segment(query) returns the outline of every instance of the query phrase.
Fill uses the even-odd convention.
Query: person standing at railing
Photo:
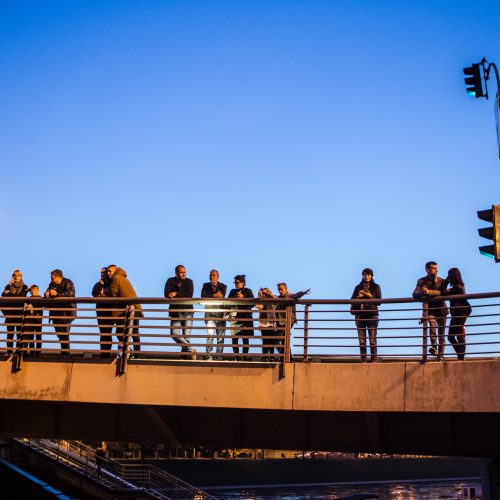
[[[233,329],[231,330],[232,340],[232,346],[234,354],[239,354],[238,340],[241,336],[242,346],[242,353],[246,355],[249,351],[249,337],[254,335],[252,316],[252,305],[239,304],[234,306],[235,310],[231,315],[233,324]],[[228,298],[234,298],[238,299],[249,298],[254,298],[254,295],[251,289],[245,287],[246,281],[246,275],[236,275],[234,278],[234,283],[235,287],[230,292]]]
[[[220,309],[224,306],[218,305],[212,305],[208,304],[204,306],[207,311],[205,314],[205,321],[207,328],[207,344],[206,349],[207,355],[207,359],[212,359],[213,343],[215,337],[217,342],[216,351],[216,359],[222,359],[219,355],[223,353],[225,330],[226,324],[223,311],[211,311],[215,309]],[[227,286],[219,281],[219,272],[213,268],[209,274],[209,282],[203,284],[201,292],[201,298],[215,298],[221,299],[226,296]]]
[[[69,333],[72,321],[75,319],[76,309],[76,303],[57,303],[57,299],[61,297],[75,297],[75,288],[73,282],[69,279],[64,277],[62,270],[56,269],[51,272],[50,276],[51,280],[44,295],[47,298],[54,299],[54,303],[51,305],[49,313],[49,320],[53,325],[61,345],[61,354],[64,356],[70,356],[70,340]]]
[[[360,350],[360,355],[362,362],[366,362],[367,358],[366,339],[368,334],[370,349],[370,362],[377,362],[377,331],[379,319],[377,304],[365,302],[367,303],[357,303],[351,305],[351,312],[355,317],[355,322],[358,335]],[[354,289],[351,299],[382,299],[381,287],[373,280],[373,270],[369,268],[362,269],[362,280]]]
[[[176,343],[182,345],[181,352],[190,352],[192,356],[196,356],[196,350],[191,346],[190,337],[192,328],[194,312],[193,311],[193,305],[189,304],[178,304],[172,303],[169,307],[169,312],[171,320],[171,335]],[[189,299],[193,297],[194,289],[194,285],[192,280],[188,278],[185,266],[181,265],[177,265],[175,269],[175,276],[168,278],[165,284],[164,291],[164,297],[170,299]]]
[[[28,344],[28,348],[33,356],[40,356],[42,347],[42,336],[43,308],[39,305],[30,303],[27,307],[27,314],[28,312],[26,330],[24,336]],[[39,293],[39,289],[38,285],[34,284],[29,287],[28,291],[33,298],[42,298]]]
[[[7,331],[7,353],[8,355],[12,354],[14,335],[16,334],[18,340],[20,340],[21,333],[24,304],[15,305],[11,303],[12,304],[8,304],[9,308],[2,311],[5,318],[5,322]],[[2,293],[2,297],[25,297],[28,292],[28,288],[23,280],[22,273],[19,269],[15,269],[10,280],[5,287]]]
[[[290,321],[290,337],[291,335],[291,331],[297,322],[296,305],[294,302],[291,307],[285,302],[279,302],[276,306],[276,311],[277,325],[279,328],[277,331],[276,348],[280,355],[284,355],[284,346],[285,342],[284,338],[286,334],[286,313],[287,307],[290,307],[290,312],[291,316]],[[283,282],[277,284],[278,298],[298,300],[305,295],[310,293],[310,289],[293,293],[289,292],[287,284]],[[291,338],[290,343],[291,345]]]
[[[448,309],[444,300],[437,300],[429,301],[427,300],[446,295],[446,287],[445,280],[438,276],[438,266],[436,262],[432,261],[426,263],[425,267],[427,275],[419,279],[413,292],[413,297],[424,302],[423,305],[423,318],[424,335],[426,335],[428,325],[430,332],[431,347],[429,349],[429,353],[436,356],[439,361],[443,359],[445,347],[445,337],[446,321],[448,313]]]
[[[472,310],[470,303],[465,299],[456,299],[450,300],[450,310],[451,318],[448,329],[448,340],[453,347],[457,355],[458,360],[464,360],[466,348],[465,323]],[[466,293],[460,270],[457,268],[451,268],[448,272],[445,282],[446,292],[449,295],[465,295]]]
[[[128,278],[125,270],[115,265],[111,265],[107,267],[107,272],[110,279],[109,289],[112,297],[123,298],[138,298],[135,290]],[[126,341],[127,317],[127,311],[126,307],[119,303],[113,303],[113,309],[111,315],[114,325],[116,325],[116,335],[119,341],[123,343]],[[143,312],[141,303],[134,304],[132,331],[132,341],[134,353],[133,357],[138,357],[140,350],[139,321],[143,316]]]
[[[113,325],[112,312],[110,311],[111,305],[107,304],[96,304],[96,313],[98,326],[100,333],[100,358],[109,358],[112,345],[112,335]],[[100,280],[93,285],[92,294],[93,297],[111,297],[110,284],[111,280],[108,275],[108,267],[101,267]]]
[[[275,338],[278,334],[278,331],[276,327],[276,320],[275,305],[268,303],[259,303],[255,305],[259,312],[259,328],[262,339],[262,345],[263,361],[274,361],[273,357],[275,346],[277,342]],[[258,294],[258,298],[276,298],[269,288],[264,287],[259,289]]]

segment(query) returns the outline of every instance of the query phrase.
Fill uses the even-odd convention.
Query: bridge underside
[[[498,456],[500,437],[500,413],[461,413],[298,411],[153,406],[13,400],[0,400],[0,436],[5,437],[22,437],[147,442],[160,442],[174,446],[202,445],[206,447],[218,447],[355,451],[462,456]]]

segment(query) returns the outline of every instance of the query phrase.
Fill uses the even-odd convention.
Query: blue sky
[[[177,263],[185,264],[198,292],[212,267],[219,269],[222,281],[231,284],[234,274],[247,273],[247,285],[254,289],[287,280],[292,291],[312,287],[311,298],[349,298],[363,267],[372,267],[386,297],[409,297],[428,260],[437,260],[442,276],[451,267],[460,267],[469,292],[497,291],[500,267],[477,251],[487,241],[479,238],[476,211],[500,202],[498,191],[499,168],[493,101],[467,97],[461,69],[485,57],[500,64],[500,6],[499,2],[426,1],[286,1],[215,2],[107,1],[21,1],[0,3],[0,160],[2,167],[0,222],[3,237],[0,252],[0,280],[7,282],[13,269],[22,268],[26,282],[47,286],[50,269],[61,268],[74,281],[79,296],[88,296],[102,265],[114,263],[124,267],[140,296],[162,296],[164,283]],[[492,79],[489,93],[497,91]]]

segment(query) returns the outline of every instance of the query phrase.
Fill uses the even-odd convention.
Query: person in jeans
[[[358,335],[360,350],[360,354],[362,362],[367,362],[366,336],[368,334],[370,349],[370,362],[377,362],[377,330],[379,318],[377,304],[369,303],[357,303],[351,305],[351,312],[355,317],[355,321]],[[373,270],[369,268],[362,269],[362,280],[354,289],[351,299],[382,299],[381,287],[373,280]]]
[[[450,310],[451,318],[448,329],[448,340],[453,347],[457,355],[458,360],[464,360],[466,348],[465,325],[467,318],[471,313],[471,307],[466,298],[462,299],[456,299],[450,300]],[[447,295],[465,295],[466,293],[464,284],[459,268],[451,268],[448,273],[445,283]]]
[[[169,306],[171,322],[171,334],[175,342],[182,346],[181,352],[185,352],[196,353],[196,349],[191,346],[190,338],[194,314],[193,309],[193,305],[187,304],[177,304],[173,303]],[[164,289],[164,297],[171,299],[188,299],[193,297],[194,288],[193,281],[187,277],[186,267],[182,265],[178,265],[175,269],[175,276],[167,279]]]
[[[21,335],[23,311],[25,305],[14,306],[14,304],[9,304],[9,309],[2,311],[5,318],[5,322],[7,331],[7,353],[8,355],[12,354],[14,335],[16,334],[18,340],[20,340]],[[28,288],[26,284],[24,283],[22,273],[19,269],[15,269],[10,280],[5,287],[2,293],[2,297],[20,297],[27,296]]]
[[[214,339],[216,339],[216,359],[221,359],[220,354],[223,353],[225,330],[226,324],[223,311],[211,311],[221,309],[221,305],[214,305],[206,304],[205,321],[207,328],[207,344],[206,349],[207,355],[207,359],[213,359],[211,355],[213,348]],[[221,299],[226,296],[227,286],[219,281],[219,274],[217,270],[212,269],[209,274],[209,282],[203,284],[201,292],[201,298],[217,298]]]
[[[56,269],[51,272],[50,276],[51,280],[44,295],[47,298],[54,299],[54,303],[50,306],[49,319],[53,325],[60,342],[62,356],[70,356],[70,341],[69,333],[71,324],[75,318],[76,310],[76,303],[57,303],[57,299],[61,297],[75,297],[75,288],[73,282],[63,276],[63,271]]]
[[[431,347],[429,349],[429,353],[436,356],[438,361],[443,359],[445,347],[445,333],[448,310],[444,300],[435,300],[429,301],[429,299],[434,299],[446,295],[446,284],[444,280],[438,276],[438,267],[437,263],[433,261],[428,261],[425,266],[427,275],[419,279],[413,292],[413,297],[418,300],[423,301],[423,314],[424,336],[428,325],[430,332]]]
[[[232,347],[235,354],[239,354],[238,340],[241,336],[242,348],[242,353],[246,355],[249,351],[249,337],[254,335],[252,316],[252,305],[239,304],[233,308],[236,310],[232,313],[233,329],[231,332],[232,336]],[[245,298],[254,298],[252,290],[246,287],[246,275],[236,275],[234,278],[234,283],[235,287],[229,293],[228,298],[242,299]],[[237,355],[235,359],[239,359]]]

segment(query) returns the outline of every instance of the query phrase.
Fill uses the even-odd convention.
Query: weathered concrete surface
[[[148,442],[223,447],[238,447],[287,449],[323,449],[460,456],[500,456],[500,360],[430,363],[423,365],[417,362],[364,364],[354,363],[300,363],[286,365],[284,378],[280,378],[279,367],[249,363],[245,364],[188,362],[131,362],[125,375],[117,377],[114,363],[100,360],[74,360],[60,361],[44,359],[24,363],[21,371],[12,374],[10,362],[0,362],[0,437],[16,436]]]
[[[279,377],[279,367],[254,364],[237,365],[228,363],[183,363],[167,362],[155,364],[130,363],[124,376],[116,376],[114,364],[80,360],[73,362],[44,361],[26,362],[18,373],[11,373],[10,362],[0,362],[0,399],[171,406],[321,411],[380,412],[500,412],[500,360],[429,363],[410,362],[365,364],[353,363],[295,363],[286,366],[284,379]]]

